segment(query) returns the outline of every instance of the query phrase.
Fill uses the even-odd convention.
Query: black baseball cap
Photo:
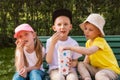
[[[54,11],[52,15],[53,25],[55,20],[55,19],[60,16],[65,16],[69,18],[72,24],[72,12],[70,10],[66,9],[59,9],[55,11]]]

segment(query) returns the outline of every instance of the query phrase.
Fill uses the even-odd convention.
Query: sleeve
[[[46,54],[48,52],[48,48],[50,45],[49,46],[50,40],[51,39],[47,39],[46,44]]]
[[[94,42],[93,41],[93,46],[97,46],[101,49],[104,49],[104,39],[102,38],[96,38]]]

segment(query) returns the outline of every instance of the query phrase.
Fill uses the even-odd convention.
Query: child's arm
[[[53,34],[52,39],[51,37],[51,42],[48,44],[50,44],[48,48],[47,54],[46,55],[46,59],[47,63],[50,63],[48,64],[52,63],[53,56],[54,52],[55,45],[59,39],[60,37],[60,33],[56,32],[58,33]]]
[[[34,66],[30,67],[26,67],[27,72],[30,72],[32,70],[36,70],[40,69],[40,66]]]
[[[32,70],[39,70],[40,68],[40,66],[34,66],[30,67],[26,67],[22,68],[19,72],[19,76],[20,75],[24,77],[28,77],[26,76],[28,71],[29,72]]]
[[[80,53],[81,54],[89,55],[95,52],[99,49],[97,46],[93,46],[89,48],[78,46],[66,46],[61,49],[63,50],[69,50]]]
[[[23,53],[23,49],[21,48],[21,49],[19,48],[19,49],[16,49],[16,52],[18,51],[18,53],[16,53],[16,55],[15,55],[15,66],[16,66],[16,69],[20,76],[21,75],[21,76],[26,77],[26,74],[27,74],[27,70],[25,69],[25,63],[24,63],[24,53]],[[18,53],[19,53],[19,54]]]
[[[24,42],[22,41],[17,40],[16,42],[16,46],[15,59],[15,63],[17,71],[19,71],[23,68],[25,67],[24,58],[24,54],[23,50]]]
[[[16,56],[15,61],[16,70],[19,71],[24,67],[25,67],[23,54],[22,53],[18,55],[20,56]]]

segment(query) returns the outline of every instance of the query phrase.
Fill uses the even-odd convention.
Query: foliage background
[[[83,35],[82,31],[79,28],[79,24],[83,22],[87,16],[91,13],[99,13],[105,18],[106,22],[106,24],[104,30],[106,35],[119,35],[120,33],[119,28],[120,30],[120,24],[119,20],[120,16],[120,0],[0,0],[0,46],[4,44],[7,46],[9,46],[11,41],[12,44],[13,39],[14,29],[15,27],[22,23],[29,23],[35,30],[39,36],[43,35],[45,36],[54,34],[51,28],[52,24],[52,19],[51,19],[53,11],[60,8],[66,8],[72,11],[73,15],[73,28],[70,34],[71,35]]]
[[[73,28],[70,34],[71,35],[77,36],[79,35],[83,35],[82,31],[79,28],[79,24],[83,22],[90,13],[98,13],[102,15],[105,18],[106,22],[104,29],[106,35],[120,35],[120,0],[0,0],[0,65],[3,65],[1,66],[0,67],[0,80],[11,80],[12,76],[14,72],[14,40],[13,36],[15,27],[22,23],[29,23],[35,30],[39,36],[49,36],[53,34],[53,32],[51,28],[52,24],[52,12],[57,9],[62,8],[66,8],[72,11],[73,15]],[[13,48],[3,48],[6,47],[10,47],[13,46]],[[2,46],[2,50],[1,48]]]

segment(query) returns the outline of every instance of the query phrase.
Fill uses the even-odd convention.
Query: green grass
[[[12,80],[13,75],[15,71],[14,60],[14,55],[15,53],[14,52],[15,48],[2,48],[4,49],[0,49],[0,80]]]

